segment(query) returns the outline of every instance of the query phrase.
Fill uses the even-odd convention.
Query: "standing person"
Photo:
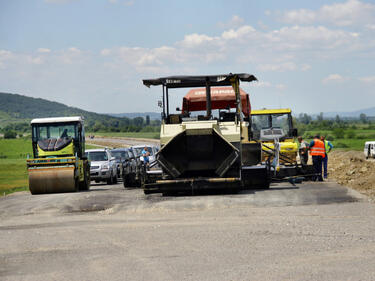
[[[149,160],[150,152],[148,150],[147,146],[145,146],[141,153],[143,157],[144,163],[146,166],[147,168],[149,164]]]
[[[316,175],[312,178],[316,181],[323,181],[322,174],[322,162],[324,157],[325,159],[325,149],[324,142],[320,140],[320,136],[316,135],[314,138],[310,143],[309,147],[311,156],[312,156],[314,170]]]
[[[327,175],[328,175],[327,171],[328,161],[328,154],[333,148],[333,146],[331,142],[327,140],[325,140],[325,136],[323,134],[320,139],[324,142],[325,148],[325,157],[323,159],[323,170],[324,178],[327,179]]]
[[[302,165],[307,165],[308,159],[308,152],[309,144],[307,142],[303,140],[302,136],[300,136],[296,139],[298,139],[299,147],[299,152],[300,160]]]

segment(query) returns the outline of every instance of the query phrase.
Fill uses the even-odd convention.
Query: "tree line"
[[[147,115],[146,118],[141,117],[131,118],[114,118],[110,117],[106,119],[102,118],[98,120],[98,119],[89,118],[88,120],[85,120],[85,130],[88,132],[159,132],[160,130],[161,120],[151,120],[149,115]],[[0,127],[0,131],[4,136],[4,138],[16,138],[18,134],[20,136],[26,134],[31,133],[31,128],[29,122],[19,122],[15,123],[11,123],[1,128]]]

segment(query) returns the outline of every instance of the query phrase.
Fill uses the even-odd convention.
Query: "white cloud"
[[[301,64],[301,69],[302,71],[306,71],[311,69],[311,66],[307,64],[303,64],[302,66]]]
[[[13,54],[12,53],[11,51],[5,50],[1,50],[0,48],[0,59],[4,59],[3,60],[11,58]]]
[[[233,29],[228,30],[230,31],[225,31],[223,32],[221,37],[226,40],[235,39],[241,38],[250,34],[251,33],[255,32],[255,29],[251,26],[245,25],[235,30]]]
[[[286,85],[282,84],[277,84],[275,87],[280,90],[285,90],[286,89]]]
[[[375,83],[375,76],[366,76],[368,77],[363,77],[359,78],[360,81],[366,83]]]
[[[44,63],[44,61],[41,57],[37,57],[29,56],[28,55],[27,60],[30,64],[34,64],[39,65]]]
[[[293,10],[285,12],[282,16],[282,21],[287,23],[298,24],[305,24],[314,22],[316,19],[316,13],[313,11],[304,9],[300,9],[298,10]]]
[[[107,56],[111,54],[111,50],[109,49],[105,49],[101,50],[100,54],[103,56]]]
[[[233,15],[233,17],[227,22],[219,22],[218,25],[221,28],[226,28],[224,29],[231,28],[236,28],[240,26],[244,23],[244,19],[240,17],[237,15]]]
[[[260,64],[257,68],[261,71],[292,71],[297,69],[297,65],[293,62],[284,62],[286,63],[276,64]]]
[[[3,50],[0,49],[0,69],[5,69],[6,67],[6,61],[7,61],[13,58],[14,56],[12,52],[11,51]]]
[[[322,79],[322,82],[326,84],[332,82],[336,82],[340,83],[346,80],[345,79],[343,76],[342,76],[338,74],[331,74],[326,77],[327,78]]]
[[[72,47],[68,48],[68,51],[72,53],[79,54],[81,53],[81,49],[80,51],[79,49],[75,47]]]
[[[46,48],[38,48],[37,51],[39,53],[49,53],[52,51],[50,49]]]
[[[270,15],[277,15],[282,22],[292,24],[310,24],[319,22],[329,23],[338,26],[343,26],[362,25],[375,22],[375,5],[371,3],[367,3],[357,0],[347,0],[346,2],[329,4],[330,5],[324,5],[318,10],[301,9],[282,12],[270,13]]]
[[[266,81],[255,81],[252,85],[252,86],[260,88],[267,88],[272,87],[272,84],[270,82]]]
[[[195,47],[201,45],[206,42],[209,42],[214,40],[214,38],[203,34],[192,33],[194,34],[185,35],[184,39],[180,44],[181,46],[189,48]]]

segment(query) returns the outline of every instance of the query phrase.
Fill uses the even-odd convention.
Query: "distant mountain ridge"
[[[329,118],[336,117],[334,116],[338,115],[341,117],[351,117],[351,118],[355,117],[359,117],[359,115],[363,113],[369,117],[374,117],[375,115],[375,107],[370,107],[372,108],[367,108],[365,109],[348,112],[329,112],[323,113],[323,116]]]
[[[68,106],[61,103],[39,98],[30,97],[17,94],[3,93],[0,92],[0,123],[1,127],[12,122],[27,122],[34,118],[53,117],[76,116],[83,116],[85,119],[85,123],[88,127],[96,125],[104,128],[107,126],[118,128],[134,125],[130,119],[126,117],[116,117],[87,111],[77,108]]]

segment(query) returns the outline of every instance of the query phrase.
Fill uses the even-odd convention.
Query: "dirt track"
[[[159,140],[153,139],[143,139],[135,138],[115,137],[96,137],[93,139],[87,139],[87,143],[89,144],[93,144],[102,146],[106,146],[111,148],[118,147],[129,147],[134,145],[145,144],[153,144],[157,145],[159,144]]]

